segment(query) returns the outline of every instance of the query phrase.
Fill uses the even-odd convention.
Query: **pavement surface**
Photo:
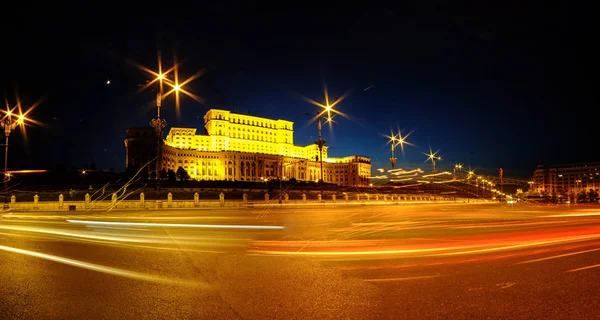
[[[568,206],[479,204],[407,205],[279,207],[153,211],[68,212],[4,212],[0,219],[0,319],[596,319],[600,317],[600,206],[572,205]]]

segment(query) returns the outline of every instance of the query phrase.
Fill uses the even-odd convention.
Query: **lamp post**
[[[318,139],[314,142],[318,145],[319,151],[320,171],[320,182],[323,182],[323,147],[325,146],[326,142],[322,137],[322,116],[319,116],[318,121]],[[327,118],[330,119],[332,118]]]
[[[168,95],[175,94],[175,102],[177,117],[179,117],[179,92],[201,103],[205,103],[203,99],[190,92],[183,88],[183,86],[202,75],[202,72],[198,72],[181,83],[179,80],[178,67],[177,61],[175,57],[174,66],[164,72],[163,70],[160,50],[158,53],[158,72],[154,72],[148,68],[134,62],[129,61],[139,69],[153,76],[154,79],[147,81],[140,91],[144,90],[158,81],[159,87],[156,98],[157,118],[150,120],[150,125],[155,129],[158,141],[157,142],[156,176],[156,180],[160,180],[160,173],[162,166],[162,158],[163,130],[167,125],[167,121],[161,118],[161,109],[163,101]],[[174,76],[172,80],[167,77],[171,72]],[[163,84],[167,85],[166,93],[163,90]]]
[[[315,116],[312,118],[318,120],[318,138],[315,142],[319,149],[320,173],[320,181],[323,182],[323,146],[325,146],[326,142],[322,137],[322,128],[323,116],[326,115],[327,116],[326,121],[330,126],[330,130],[333,122],[332,119],[332,114],[336,114],[345,117],[347,116],[343,113],[334,109],[334,107],[345,99],[349,93],[349,91],[343,95],[339,97],[334,101],[330,103],[329,95],[326,84],[324,85],[324,89],[325,103],[324,104],[305,97],[302,97],[304,100],[323,109]],[[312,115],[306,112],[306,115],[312,116]]]
[[[403,136],[401,131],[398,127],[398,133],[396,134],[392,131],[390,136],[386,136],[391,147],[391,158],[389,159],[392,169],[394,169],[397,161],[397,159],[395,156],[395,148],[399,146],[400,146],[403,156],[404,154],[404,145],[407,145],[412,146],[412,144],[406,140],[410,134],[409,132],[407,135]]]
[[[397,159],[395,157],[395,152],[396,142],[397,140],[395,135],[392,135],[390,139],[391,151],[391,158],[389,159],[391,166],[392,170],[393,169],[395,168],[395,164],[397,161]]]
[[[454,178],[455,180],[457,176],[456,175],[456,171],[459,170],[459,172],[462,168],[462,164],[458,163],[460,164],[455,164],[454,167]]]
[[[13,116],[12,111],[8,110],[5,115],[0,122],[0,126],[4,129],[5,137],[5,146],[4,177],[4,181],[10,180],[10,174],[8,171],[8,155],[9,137],[12,131],[18,126],[24,124],[24,115],[19,115],[16,121],[13,120]]]
[[[316,116],[318,127],[318,138],[315,142],[315,143],[318,147],[319,151],[320,173],[320,182],[323,182],[323,148],[326,144],[326,139],[325,141],[322,137],[322,131],[323,113],[322,113]],[[328,117],[326,121],[330,123],[332,122],[332,118]],[[331,110],[331,106],[327,106],[328,110],[327,111]],[[309,113],[306,113],[306,115],[311,116],[313,116]]]
[[[433,152],[430,147],[430,151],[427,155],[425,152],[425,154],[427,157],[428,158],[424,161],[431,161],[432,163],[432,173],[436,174],[436,161],[438,161],[442,160],[441,156],[439,156],[436,154],[440,151]]]
[[[162,145],[163,129],[167,126],[167,122],[165,119],[161,119],[160,111],[162,106],[162,83],[160,84],[160,90],[157,94],[156,102],[157,112],[157,118],[151,120],[150,124],[155,130],[157,137],[157,148],[156,171],[156,175],[155,179],[158,180],[160,179],[162,156]],[[159,78],[162,82],[163,75],[159,73]]]

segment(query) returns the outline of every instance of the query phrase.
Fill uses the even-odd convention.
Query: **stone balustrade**
[[[424,203],[480,203],[489,202],[489,200],[464,198],[443,197],[438,195],[416,195],[406,194],[398,195],[357,193],[352,198],[346,193],[339,199],[335,193],[326,197],[320,193],[311,195],[310,200],[306,193],[302,193],[298,199],[292,199],[286,192],[281,198],[279,192],[264,192],[262,199],[255,197],[251,200],[246,192],[239,199],[229,198],[222,192],[218,194],[218,198],[201,199],[199,192],[195,192],[192,199],[173,199],[173,194],[169,192],[165,200],[146,200],[143,191],[137,199],[131,198],[122,199],[115,192],[102,199],[92,199],[91,195],[85,194],[85,201],[68,201],[61,193],[55,201],[40,201],[37,194],[29,199],[18,199],[14,194],[10,198],[10,203],[4,204],[4,210],[33,210],[58,211],[63,210],[68,211],[122,209],[152,210],[159,209],[177,209],[207,207],[232,207],[286,205],[334,205],[369,204],[378,205]]]

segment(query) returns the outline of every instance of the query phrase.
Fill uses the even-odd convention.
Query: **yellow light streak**
[[[441,274],[436,274],[438,275],[419,276],[411,277],[391,278],[371,279],[364,279],[364,281],[369,282],[379,282],[398,281],[416,280],[423,279],[427,279],[436,278],[441,276]]]
[[[159,276],[146,274],[138,272],[111,267],[101,265],[53,255],[32,251],[11,247],[0,245],[0,250],[29,256],[77,267],[90,270],[114,275],[138,280],[168,284],[173,284],[187,286],[197,286],[201,285],[200,283],[192,281],[175,279],[170,279]],[[206,284],[202,284],[205,288],[209,286]]]

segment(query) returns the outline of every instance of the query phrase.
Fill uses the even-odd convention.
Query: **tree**
[[[184,168],[180,166],[180,168],[179,166],[176,172],[176,175],[179,180],[188,180],[190,177],[188,173]]]
[[[585,202],[587,197],[586,192],[584,191],[582,191],[577,194],[577,202]]]
[[[176,174],[173,170],[169,169],[167,172],[167,178],[169,181],[173,181],[176,180]]]
[[[597,202],[598,200],[599,195],[598,191],[594,190],[595,189],[590,189],[588,192],[588,198],[589,202]]]

